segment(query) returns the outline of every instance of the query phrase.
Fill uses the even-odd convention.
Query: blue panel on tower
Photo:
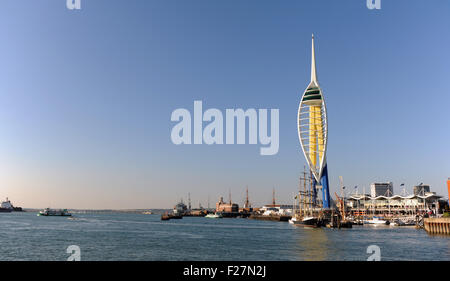
[[[312,176],[312,172],[311,172],[312,188],[312,200],[313,206],[316,206],[317,202],[317,190],[316,188],[317,182],[313,175]]]
[[[327,164],[325,164],[322,175],[321,180],[323,200],[323,208],[326,208],[324,209],[330,208],[330,201],[329,184],[328,175]]]

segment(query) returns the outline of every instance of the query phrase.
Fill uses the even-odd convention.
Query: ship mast
[[[246,188],[246,198],[244,206],[244,208],[250,208],[249,198],[248,191],[248,185]]]
[[[275,201],[276,203],[275,198],[275,188],[273,188],[273,192],[272,196],[273,194],[272,199],[272,204],[274,208],[275,205]]]
[[[190,193],[188,193],[188,210],[191,210],[191,202]]]
[[[304,168],[304,179],[303,177],[304,183],[304,199],[303,203],[304,205],[304,215],[306,215],[306,196],[307,192],[306,185],[307,180],[306,177],[307,175],[305,167]]]
[[[301,185],[302,178],[300,175],[299,179],[299,183],[298,196],[298,203],[299,209],[298,211],[299,215],[302,215],[303,210],[302,205],[303,201],[302,203],[303,198],[302,200]]]
[[[313,191],[313,179],[312,181],[313,175],[311,171],[310,174],[310,182],[309,189],[310,187],[309,194],[309,212],[312,217],[313,213],[313,196],[312,198],[313,194],[312,195]]]

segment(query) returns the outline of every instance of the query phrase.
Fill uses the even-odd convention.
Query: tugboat
[[[161,220],[179,219],[181,219],[184,217],[178,214],[170,214],[166,212],[167,213],[162,214],[161,216]]]
[[[66,210],[68,209],[62,209],[56,210],[48,208],[46,208],[38,213],[37,216],[70,216],[73,215]]]
[[[188,209],[186,205],[184,203],[182,199],[181,200],[181,201],[174,206],[172,213],[167,213],[167,212],[161,216],[161,220],[180,219],[182,219],[187,213]]]
[[[170,220],[170,216],[167,212],[161,215],[161,220]]]

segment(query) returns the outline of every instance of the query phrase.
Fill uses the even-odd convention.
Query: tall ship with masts
[[[295,225],[301,225],[309,227],[316,227],[323,226],[326,220],[324,215],[322,201],[317,199],[317,189],[314,189],[312,177],[311,173],[307,173],[305,169],[302,176],[299,179],[299,188],[298,195],[294,198],[298,201],[293,205],[299,207],[294,210],[294,213],[292,217],[288,222]]]

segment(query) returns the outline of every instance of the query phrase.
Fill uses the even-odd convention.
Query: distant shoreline
[[[151,211],[154,214],[162,214],[171,210],[172,209],[66,209],[70,212],[75,214],[78,213],[140,213],[147,212]],[[45,208],[23,208],[23,212],[38,212],[44,209]]]

